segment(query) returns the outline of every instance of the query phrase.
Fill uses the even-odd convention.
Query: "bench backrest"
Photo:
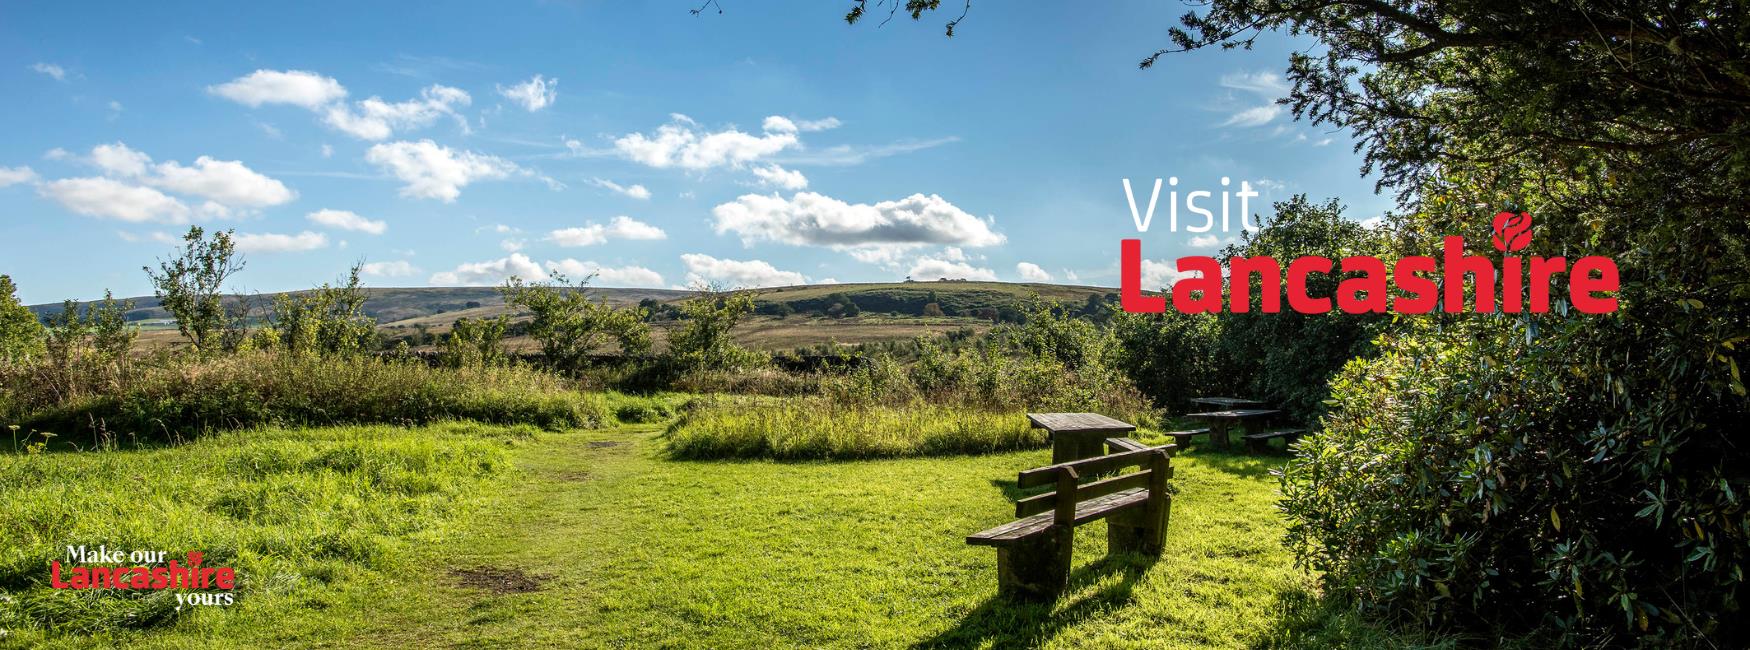
[[[1021,499],[1016,502],[1016,517],[1024,517],[1047,511],[1055,511],[1058,523],[1067,523],[1074,519],[1076,503],[1135,488],[1146,488],[1153,493],[1164,493],[1166,480],[1172,476],[1169,453],[1177,447],[1170,444],[1157,447],[1143,447],[1091,458],[1026,470],[1018,475],[1017,486],[1024,488],[1052,484],[1057,486],[1055,491]],[[1141,471],[1104,478],[1083,484],[1083,477],[1095,478],[1133,467],[1143,467]]]

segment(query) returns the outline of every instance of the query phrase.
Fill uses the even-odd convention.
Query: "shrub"
[[[44,336],[43,327],[33,312],[20,303],[16,296],[16,288],[9,275],[0,275],[0,367],[27,362],[42,353]]]
[[[165,358],[158,363],[138,364],[117,385],[87,389],[63,400],[46,394],[17,405],[8,417],[30,428],[59,432],[90,431],[94,437],[111,436],[113,440],[174,440],[196,437],[213,430],[269,425],[319,425],[375,423],[416,424],[455,419],[508,424],[526,423],[550,430],[598,427],[610,417],[600,396],[575,392],[556,377],[525,368],[483,367],[456,369],[431,368],[421,363],[357,357],[312,357],[265,352],[247,352],[227,357],[205,359]],[[41,390],[25,379],[13,383],[24,391]]]
[[[644,321],[648,313],[642,308],[617,308],[591,301],[584,291],[588,278],[574,285],[555,271],[549,283],[526,283],[519,278],[511,278],[502,289],[506,304],[526,310],[533,315],[528,327],[529,334],[539,342],[546,365],[561,372],[574,373],[580,370],[588,357],[611,339],[618,344],[620,351],[628,356],[642,354],[651,348],[650,328]]]

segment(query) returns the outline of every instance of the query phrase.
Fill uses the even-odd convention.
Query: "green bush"
[[[599,427],[611,418],[601,396],[573,391],[561,379],[537,371],[511,367],[431,368],[421,363],[356,357],[316,357],[265,352],[249,352],[218,358],[164,358],[155,363],[136,363],[119,382],[90,388],[62,401],[49,396],[26,404],[14,404],[8,418],[29,428],[66,434],[80,432],[117,441],[160,441],[192,438],[214,430],[270,425],[284,426],[383,423],[411,425],[453,419],[508,424],[529,424],[550,430]],[[34,388],[27,379],[10,383],[28,392]]]

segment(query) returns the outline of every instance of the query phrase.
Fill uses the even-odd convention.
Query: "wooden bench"
[[[1284,429],[1251,433],[1242,436],[1247,446],[1248,451],[1259,452],[1266,450],[1269,440],[1283,437],[1290,445],[1306,432],[1306,429]]]
[[[1118,444],[1125,451],[1022,471],[1017,477],[1018,488],[1054,485],[1056,490],[1016,501],[1016,520],[966,537],[967,544],[992,546],[997,549],[999,593],[1015,598],[1053,598],[1065,588],[1069,578],[1075,527],[1097,520],[1107,519],[1109,553],[1134,552],[1156,555],[1162,552],[1171,507],[1165,483],[1173,475],[1169,455],[1175,446],[1145,447],[1133,441]],[[1115,475],[1083,483],[1084,477],[1095,478],[1132,467],[1142,467],[1141,471]]]

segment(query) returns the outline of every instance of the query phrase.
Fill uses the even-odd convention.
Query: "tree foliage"
[[[731,333],[740,320],[754,309],[753,295],[746,291],[726,291],[713,288],[701,288],[695,296],[681,303],[682,325],[669,339],[669,355],[679,368],[720,370],[745,367],[764,361],[763,355],[743,348],[734,342]]]
[[[363,265],[354,264],[344,285],[336,286],[327,283],[308,291],[281,294],[275,297],[270,318],[272,331],[266,336],[291,354],[324,354],[347,355],[360,353],[371,348],[375,338],[376,320],[364,314],[363,307],[367,297],[362,287],[360,276]]]
[[[207,350],[215,343],[214,334],[222,334],[239,318],[223,304],[223,287],[226,280],[245,267],[245,260],[236,253],[231,231],[215,231],[209,240],[200,226],[192,226],[183,239],[184,243],[173,259],[161,260],[158,271],[145,267],[163,307],[173,316],[181,333],[198,349]]]
[[[42,353],[44,332],[42,324],[31,310],[21,304],[16,295],[16,287],[9,275],[0,275],[0,364],[21,364],[29,361]]]
[[[640,355],[651,348],[650,327],[644,322],[649,313],[642,307],[616,308],[605,303],[591,300],[585,291],[589,277],[574,284],[556,272],[548,282],[528,283],[519,278],[511,278],[501,290],[507,304],[529,311],[533,317],[529,324],[529,334],[540,343],[546,361],[551,367],[566,372],[575,372],[583,368],[589,356],[612,340],[624,355]]]

